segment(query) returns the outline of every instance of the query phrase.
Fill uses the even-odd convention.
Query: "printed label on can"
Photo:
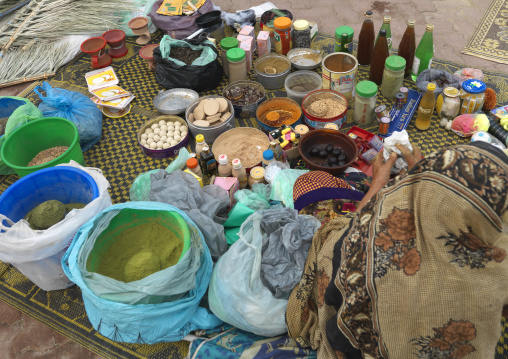
[[[336,120],[327,122],[315,121],[310,119],[305,116],[304,118],[304,122],[309,126],[315,129],[321,129],[325,128],[326,125],[331,123],[335,124],[340,128],[338,129],[342,128],[346,121],[346,115],[343,115],[345,116]]]

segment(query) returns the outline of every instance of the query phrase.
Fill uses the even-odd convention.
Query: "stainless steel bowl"
[[[228,120],[216,126],[204,127],[196,126],[188,120],[189,114],[194,111],[200,101],[205,99],[212,98],[224,98],[223,96],[215,95],[210,95],[201,97],[190,104],[185,112],[185,118],[190,132],[194,138],[199,134],[203,134],[206,144],[211,145],[219,135],[228,130],[235,127],[235,118],[234,109],[232,104],[226,97],[226,101],[228,102],[228,107],[231,114]]]
[[[243,88],[248,86],[256,88],[260,90],[263,96],[259,100],[254,103],[247,105],[236,105],[232,101],[235,112],[236,117],[244,118],[248,118],[255,117],[258,106],[262,102],[266,99],[264,87],[259,83],[255,81],[245,80],[239,80],[241,81],[236,81],[230,84],[224,88],[223,93],[222,91],[223,96],[227,98],[226,93],[227,90],[235,86]]]
[[[313,70],[319,67],[322,61],[321,51],[308,48],[296,48],[291,50],[286,54],[291,63],[296,69],[303,70]]]
[[[286,77],[290,74],[291,70],[291,63],[286,56],[275,53],[272,53],[261,56],[254,62],[254,68],[257,82],[263,85],[263,88],[273,90],[283,88],[285,81]],[[275,59],[280,60],[287,63],[287,69],[281,72],[278,72],[274,74],[270,74],[263,71],[263,67],[267,59]]]
[[[159,92],[159,94],[154,98],[153,103],[156,110],[161,113],[170,115],[175,114],[179,114],[185,112],[186,108],[194,101],[199,98],[199,94],[193,90],[181,88],[173,89]]]

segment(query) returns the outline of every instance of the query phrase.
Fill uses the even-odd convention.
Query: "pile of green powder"
[[[73,209],[83,209],[86,205],[82,203],[63,204],[62,202],[55,200],[50,200],[40,204],[29,212],[25,218],[28,222],[31,228],[35,230],[45,230],[64,219],[67,213],[68,213]]]
[[[99,267],[96,272],[103,275],[126,283],[139,280],[148,276],[158,271],[165,269],[178,263],[180,257],[183,249],[183,243],[173,231],[158,223],[144,223],[127,229],[123,231],[114,238],[108,239],[114,243],[101,256]],[[97,241],[101,240],[100,235]]]

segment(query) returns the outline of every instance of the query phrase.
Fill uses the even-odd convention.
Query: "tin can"
[[[383,117],[388,117],[389,119],[389,112],[386,105],[378,105],[374,110],[374,112],[379,122]]]
[[[409,92],[409,89],[408,88],[403,86],[404,87],[400,87],[399,92],[403,94],[404,94],[405,98],[404,102],[405,101],[407,101],[407,97]]]
[[[396,99],[396,108],[400,108],[399,109],[403,108],[406,100],[406,98],[404,94],[400,92],[398,92],[395,97]]]
[[[339,129],[338,125],[334,123],[326,123],[328,124],[324,125],[324,129],[338,130],[336,131],[340,130]]]
[[[382,117],[380,121],[379,129],[379,133],[380,135],[384,135],[388,134],[389,127],[391,120],[389,117]]]
[[[348,101],[352,99],[352,95],[355,85],[355,77],[358,67],[358,61],[354,56],[348,53],[341,52],[339,53],[333,53],[326,56],[322,62],[322,75],[323,89],[330,89],[339,92],[345,96]]]

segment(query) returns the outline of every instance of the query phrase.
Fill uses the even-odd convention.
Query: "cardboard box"
[[[233,204],[235,202],[234,195],[240,188],[239,182],[237,178],[235,177],[216,177],[213,183],[213,184],[217,185],[221,187],[226,191],[228,192],[230,200],[230,204]]]
[[[414,114],[418,108],[422,95],[420,92],[410,89],[405,103],[402,109],[394,107],[390,110],[390,115],[391,121],[387,135],[378,134],[379,137],[384,138],[391,136],[394,132],[401,131],[407,128]]]
[[[246,63],[247,73],[251,70],[253,58],[253,54],[252,43],[248,40],[240,42],[240,48],[246,51]]]
[[[255,38],[255,31],[254,27],[250,26],[251,25],[247,25],[243,27],[239,33],[239,35],[248,36],[254,38]],[[252,48],[255,49],[255,47]]]
[[[271,53],[270,33],[267,31],[260,31],[257,38],[257,42],[258,56],[262,56]]]
[[[202,178],[198,176],[194,173],[188,169],[187,169],[183,171],[191,174],[198,180],[198,181],[201,187],[203,187],[203,183]]]

